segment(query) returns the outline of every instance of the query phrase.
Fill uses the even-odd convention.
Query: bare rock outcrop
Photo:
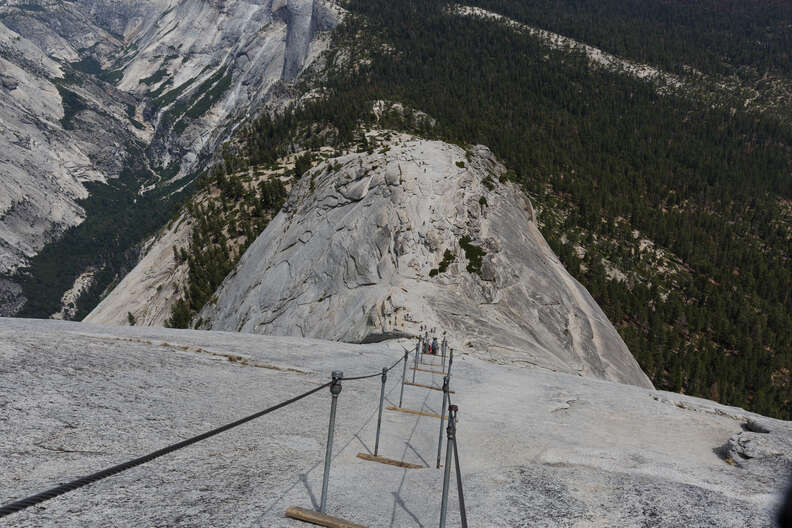
[[[197,2],[190,0],[89,0],[77,2],[11,0],[0,4],[0,143],[3,153],[0,163],[0,274],[8,278],[66,230],[83,222],[86,216],[83,200],[89,197],[89,182],[105,182],[117,178],[134,163],[134,184],[144,192],[168,182],[176,184],[208,161],[220,143],[244,120],[259,112],[266,101],[291,99],[290,82],[316,64],[329,43],[329,32],[338,22],[343,12],[333,0],[310,0]],[[16,287],[0,287],[0,295],[16,297],[14,302],[0,304],[0,314],[12,314],[4,309],[21,305]]]
[[[530,202],[519,188],[501,178],[506,171],[485,146],[462,148],[441,142],[382,132],[378,151],[353,153],[325,161],[304,175],[282,210],[242,257],[241,262],[218,290],[216,303],[207,305],[199,316],[207,328],[265,334],[302,336],[362,343],[395,336],[417,334],[421,324],[449,330],[449,340],[456,349],[496,362],[520,364],[651,387],[648,380],[601,309],[586,290],[569,275],[538,231]]]
[[[773,449],[752,450],[751,461],[779,470],[761,475],[726,460],[716,448],[761,423],[772,431],[761,434],[785,444],[790,441],[789,425],[698,398],[539,370],[499,365],[465,355],[455,362],[452,384],[461,419],[457,434],[469,525],[487,527],[769,528],[788,479],[789,451]],[[319,385],[337,368],[352,376],[374,372],[398,359],[408,341],[358,345],[300,338],[136,327],[105,327],[78,323],[0,318],[0,460],[7,462],[0,474],[0,505],[26,497],[72,479],[138,457],[268,407]],[[98,526],[204,526],[293,528],[297,524],[283,515],[288,506],[316,507],[321,489],[330,395],[325,389],[303,401],[175,453],[8,517],[6,524],[25,527]],[[355,454],[374,449],[380,378],[343,383],[338,409],[327,513],[367,526],[436,526],[444,471],[434,467],[440,421],[424,416],[388,411],[383,414],[380,454],[426,468],[406,470],[362,460]],[[406,386],[404,407],[437,413],[443,397],[438,391]],[[448,527],[460,527],[455,486],[450,494]],[[400,376],[388,376],[386,397],[398,401]],[[438,384],[441,375],[419,371],[419,383]]]

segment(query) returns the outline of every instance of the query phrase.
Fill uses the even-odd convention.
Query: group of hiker
[[[429,340],[429,333],[428,329],[425,325],[421,325],[420,332],[424,333],[423,343],[423,347],[422,354],[429,354],[436,355],[441,352],[440,345],[436,336],[432,338],[431,343]],[[435,330],[433,327],[432,331],[434,334]],[[445,331],[444,334],[445,337]]]

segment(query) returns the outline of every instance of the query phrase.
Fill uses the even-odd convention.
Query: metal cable
[[[462,480],[458,455],[456,435],[453,441],[453,448],[457,481],[459,504],[462,528],[468,528],[464,498]]]
[[[329,382],[295,397],[264,410],[258,412],[236,421],[194,437],[169,446],[149,454],[61,485],[41,493],[0,507],[0,518],[33,506],[48,500],[106,478],[186,447],[241,425],[300,400],[330,386],[333,382]]]
[[[391,370],[404,360],[403,356],[402,358],[400,358],[391,366],[386,370],[389,372]]]
[[[365,375],[353,377],[346,377],[340,378],[340,381],[351,381],[367,379],[382,375],[381,371],[369,375]],[[404,358],[400,358],[391,366],[385,371],[388,372],[400,363]]]

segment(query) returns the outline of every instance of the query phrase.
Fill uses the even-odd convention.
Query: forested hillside
[[[544,234],[571,272],[584,283],[615,323],[635,356],[658,387],[698,395],[780,417],[791,418],[792,316],[792,128],[770,113],[702,102],[693,94],[660,92],[652,82],[591,66],[584,56],[549,49],[545,43],[493,21],[455,16],[447,2],[352,0],[345,4],[351,14],[335,34],[335,52],[327,81],[328,97],[320,104],[310,104],[280,119],[262,119],[244,132],[244,156],[257,163],[271,161],[294,141],[308,147],[354,140],[358,124],[369,119],[372,100],[400,101],[437,119],[436,127],[402,118],[386,124],[465,144],[486,143],[512,169],[511,178],[521,183],[538,206]],[[728,58],[717,63],[728,69],[749,63],[759,74],[786,75],[790,66],[784,50],[769,44],[772,55],[766,62],[735,52],[765,27],[769,43],[788,40],[790,30],[775,24],[778,6],[735,5],[736,16],[756,16],[745,38],[725,39],[735,28],[722,26],[709,37],[666,16],[668,5],[654,1],[639,24],[628,23],[638,7],[606,2],[589,16],[599,35],[614,35],[624,25],[635,28],[614,51],[673,69],[686,65],[719,73],[712,57]],[[517,17],[555,9],[558,4],[496,0],[476,3]],[[576,20],[566,6],[555,12],[559,20]],[[706,21],[714,2],[696,3]],[[659,53],[675,35],[678,39],[670,53]],[[576,37],[598,39],[586,33],[572,30]]]

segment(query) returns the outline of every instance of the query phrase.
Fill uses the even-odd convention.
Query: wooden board
[[[389,406],[385,408],[388,410],[401,412],[423,416],[431,417],[436,418],[440,418],[440,415],[435,413],[420,411],[392,406]],[[461,422],[459,416],[457,419],[457,423]]]
[[[437,367],[443,367],[443,365],[441,362],[440,364],[436,363],[432,363],[421,361],[420,363],[423,365]]]
[[[440,415],[435,413],[426,412],[409,409],[392,406],[388,406],[387,409],[388,410],[401,412],[423,416],[438,418],[440,418]]]
[[[421,384],[409,382],[405,382],[405,385],[409,385],[419,387],[435,390],[442,391],[442,387],[439,387]],[[449,393],[455,394],[455,391],[449,389]]]
[[[287,517],[317,525],[332,528],[367,528],[367,527],[311,510],[293,506],[288,508],[285,513]]]
[[[412,367],[410,369],[422,372],[432,373],[445,375],[448,373],[446,372],[440,371],[427,369]]]
[[[366,453],[358,453],[357,457],[364,460],[372,461],[404,468],[408,468],[415,469],[424,468],[425,466],[413,464],[408,463],[384,457],[371,455]]]

